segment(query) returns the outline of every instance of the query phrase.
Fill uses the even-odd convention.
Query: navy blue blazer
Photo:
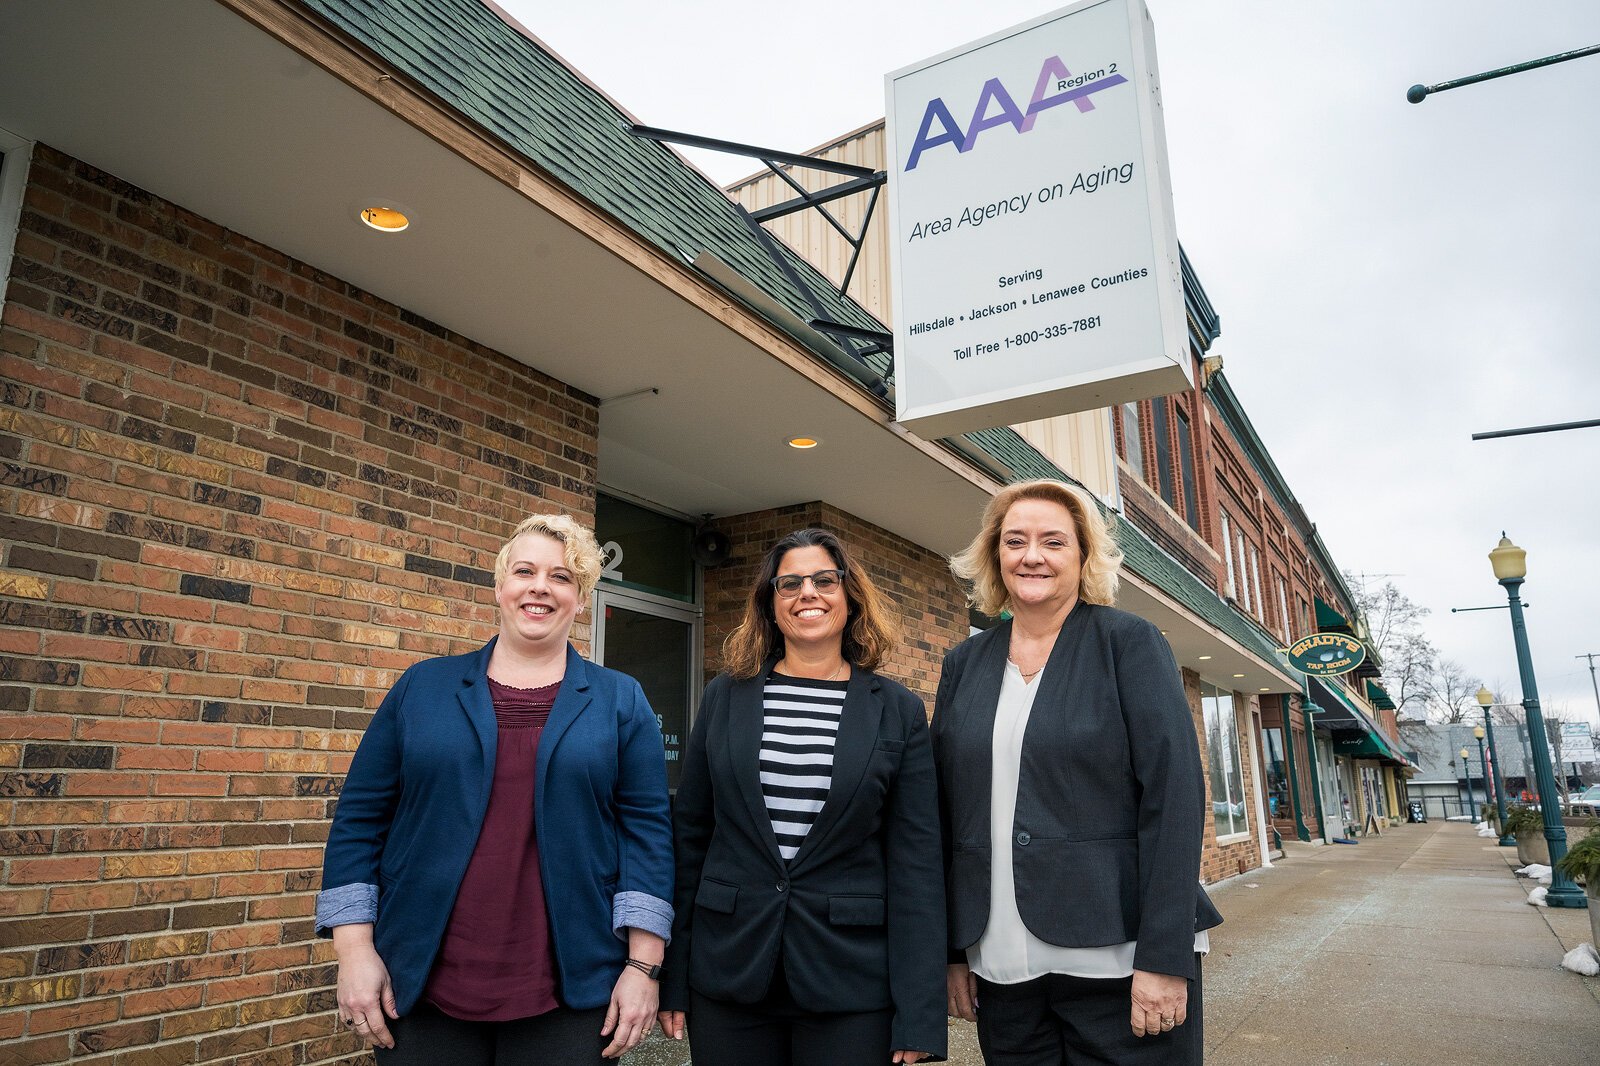
[[[1194,933],[1223,921],[1199,883],[1205,812],[1205,787],[1194,722],[1170,648],[1156,626],[1121,609],[1078,602],[1067,616],[1047,662],[1025,731],[1012,832],[1006,840],[991,841],[992,737],[1012,624],[1009,619],[953,648],[945,657],[931,729],[938,768],[949,908],[951,961],[966,961],[965,950],[980,939],[989,920],[991,849],[1011,849],[1018,909],[1026,928],[1044,942],[1073,948],[1136,942],[1135,969],[1194,978]]]
[[[759,756],[764,724],[763,693],[774,662],[770,659],[756,677],[740,680],[723,673],[708,686],[687,745],[674,814],[677,851],[676,922],[663,973],[661,1009],[688,1010],[690,987],[711,999],[750,1005],[766,996],[780,956],[790,994],[801,1008],[819,1013],[892,1009],[890,1049],[923,1050],[940,1059],[946,1054],[944,911],[933,762],[924,703],[900,683],[852,667],[834,749],[831,787],[819,816],[793,860],[783,861],[760,784]]]
[[[486,677],[494,640],[475,653],[425,660],[408,669],[390,691],[367,728],[343,785],[325,851],[322,891],[317,900],[317,932],[324,936],[336,925],[375,921],[375,946],[389,971],[400,1014],[413,1008],[426,983],[487,810],[497,748],[497,726]],[[626,926],[671,936],[673,874],[670,818],[663,743],[657,719],[634,678],[587,662],[569,646],[564,680],[539,743],[533,803],[539,855],[562,1003],[577,1010],[606,1005],[626,958]]]

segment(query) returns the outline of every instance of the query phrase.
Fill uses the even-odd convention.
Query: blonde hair
[[[1086,602],[1108,606],[1114,604],[1123,556],[1094,499],[1083,489],[1055,480],[1033,480],[1009,485],[993,496],[984,509],[980,530],[970,544],[950,559],[950,569],[957,578],[969,584],[968,603],[979,612],[994,617],[1012,605],[1000,571],[998,553],[1001,527],[1008,510],[1019,501],[1031,499],[1057,503],[1071,513],[1082,559],[1079,596]]]
[[[563,544],[565,564],[572,572],[578,584],[580,610],[586,604],[598,581],[602,568],[602,552],[592,531],[567,514],[544,514],[530,516],[519,524],[502,546],[495,560],[494,583],[497,588],[502,584],[510,564],[511,545],[519,538],[528,534],[541,534]]]
[[[775,618],[773,581],[785,553],[800,548],[815,546],[826,550],[836,567],[844,571],[843,585],[849,615],[841,644],[842,658],[861,669],[874,670],[881,666],[898,643],[898,627],[881,594],[863,568],[850,559],[841,541],[831,532],[811,527],[793,532],[776,542],[765,554],[749,592],[742,621],[723,643],[723,666],[735,678],[746,679],[756,676],[768,657],[784,653],[784,638]]]

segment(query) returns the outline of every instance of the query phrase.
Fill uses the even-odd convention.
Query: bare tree
[[[1430,712],[1438,667],[1438,652],[1423,633],[1422,622],[1430,612],[1410,599],[1391,581],[1370,589],[1353,573],[1345,571],[1346,582],[1355,591],[1356,605],[1366,619],[1369,644],[1381,661],[1385,687],[1400,717],[1438,717]]]
[[[1426,681],[1429,717],[1434,720],[1452,723],[1458,723],[1476,719],[1481,713],[1481,708],[1476,699],[1476,693],[1481,684],[1480,679],[1468,673],[1458,661],[1448,658],[1439,658]]]
[[[1429,609],[1413,602],[1391,580],[1370,591],[1359,576],[1350,571],[1345,571],[1346,584],[1356,589],[1357,606],[1366,617],[1371,643],[1387,661],[1387,651],[1398,646],[1402,633],[1420,633],[1422,620],[1430,613]]]

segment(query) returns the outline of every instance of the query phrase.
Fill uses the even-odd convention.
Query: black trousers
[[[597,1066],[605,1062],[600,1053],[611,1041],[599,1035],[607,1013],[605,1007],[582,1010],[559,1009],[534,1017],[503,1022],[475,1022],[452,1018],[424,1001],[400,1019],[387,1022],[395,1041],[394,1049],[375,1049],[378,1066]]]
[[[1130,1023],[1132,978],[1104,979],[1049,975],[1015,985],[997,985],[979,978],[977,1024],[980,1046],[987,1066],[1201,1066],[1204,1051],[1200,959],[1197,955],[1195,978],[1190,982],[1186,1023],[1162,1034],[1140,1037],[1133,1034]]]
[[[887,1066],[894,1049],[890,1048],[892,1011],[887,1009],[861,1012],[821,1013],[806,1011],[795,1004],[788,990],[780,964],[767,996],[761,1003],[744,1005],[708,998],[691,989],[687,1025],[693,1066]]]

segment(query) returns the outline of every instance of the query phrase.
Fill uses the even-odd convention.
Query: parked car
[[[1569,798],[1569,814],[1579,816],[1600,816],[1600,783],[1590,786],[1580,793],[1574,794]]]

